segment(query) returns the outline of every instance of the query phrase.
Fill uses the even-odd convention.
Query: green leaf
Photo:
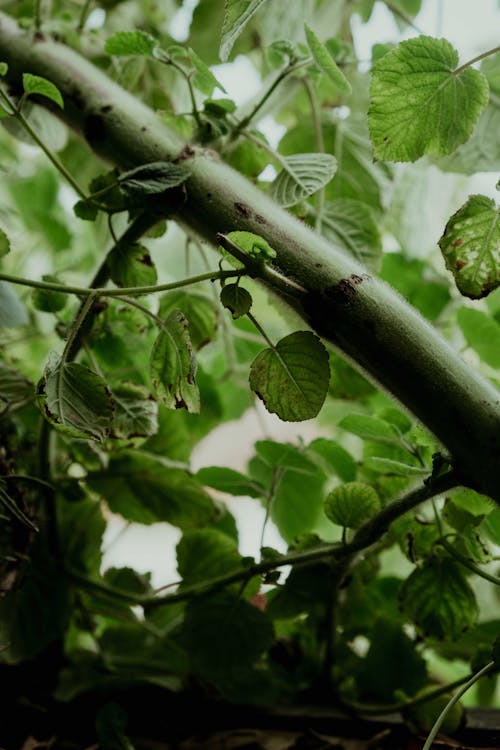
[[[325,500],[325,513],[332,522],[340,526],[348,528],[358,528],[366,521],[378,512],[382,506],[376,491],[370,486],[360,482],[349,482],[338,487],[331,491]]]
[[[112,408],[111,394],[104,380],[94,372],[79,363],[63,361],[60,357],[53,356],[49,361],[37,390],[39,395],[41,408],[48,421],[60,431],[73,437],[87,438],[100,441],[109,435],[111,426]]]
[[[114,406],[113,419],[110,436],[121,439],[130,439],[136,437],[148,437],[156,434],[158,430],[158,405],[145,387],[132,383],[122,383],[114,388],[112,393]]]
[[[494,509],[494,502],[489,498],[470,489],[463,489],[459,490],[453,490],[452,495],[453,504],[473,515],[478,516],[488,515]]]
[[[441,640],[457,640],[464,631],[472,627],[476,622],[478,611],[475,595],[467,580],[462,566],[449,558],[445,557],[434,557],[425,562],[422,567],[416,569],[404,583],[400,592],[400,604],[405,615],[413,622],[424,637],[431,637]]]
[[[447,40],[424,36],[402,42],[396,49],[383,56],[372,69],[371,100],[369,112],[369,126],[376,159],[398,161],[414,161],[425,154],[442,156],[451,152],[468,139],[481,112],[488,104],[488,83],[483,74],[469,67],[462,70],[456,68],[458,61],[457,52]]]
[[[12,289],[10,285],[3,281],[0,281],[0,328],[9,328],[26,325],[28,322],[28,318],[26,310],[23,304]]]
[[[99,575],[102,558],[102,541],[106,525],[100,502],[93,499],[86,498],[75,502],[58,493],[57,502],[58,511],[57,515],[60,543],[60,551],[61,557],[68,569],[94,576]]]
[[[472,175],[478,172],[500,172],[500,100],[497,95],[495,99],[490,101],[489,105],[481,114],[471,136],[468,141],[451,154],[436,161],[436,163],[440,170],[447,172],[452,172]]]
[[[120,174],[118,181],[121,188],[129,197],[139,197],[158,194],[170,189],[178,186],[185,182],[190,176],[190,171],[187,166],[166,161],[157,161],[142,165]]]
[[[331,80],[337,90],[345,94],[350,94],[352,89],[350,84],[343,73],[337,65],[327,48],[323,45],[310,27],[305,23],[305,32],[308,45],[314,60],[319,69]]]
[[[189,325],[189,333],[192,345],[197,351],[214,339],[216,333],[218,321],[218,312],[212,299],[205,294],[193,291],[176,290],[167,293],[160,298],[159,316],[166,319],[175,309],[180,310],[188,321]]]
[[[0,360],[0,414],[3,408],[13,404],[27,400],[34,396],[35,392],[34,384],[18,370],[7,365]]]
[[[224,13],[224,17],[219,55],[221,60],[225,62],[228,58],[235,41],[242,32],[244,28],[251,18],[266,0],[225,0]]]
[[[264,403],[269,413],[276,413],[283,421],[301,421],[313,418],[319,413],[327,394],[330,374],[328,355],[319,338],[310,332],[300,331],[291,334],[280,340],[274,348],[265,349],[256,358],[252,364],[250,374],[250,387]]]
[[[231,312],[233,319],[236,319],[247,314],[250,310],[252,305],[252,296],[246,289],[237,284],[226,284],[221,291],[220,298],[222,306]]]
[[[0,230],[0,258],[4,256],[9,253],[11,248],[9,239],[7,235],[2,228]]]
[[[398,290],[404,298],[420,311],[428,320],[435,320],[445,308],[451,298],[447,284],[437,279],[428,278],[429,270],[429,264],[421,260],[406,258],[402,253],[385,253],[383,259],[382,269],[380,273],[381,278],[388,282]]]
[[[343,482],[349,482],[354,480],[357,472],[357,466],[356,462],[349,452],[342,446],[335,441],[324,438],[317,438],[308,445],[307,450],[307,455],[320,465],[326,475],[333,473],[339,477]]]
[[[180,310],[174,310],[165,321],[163,329],[154,343],[150,359],[150,371],[153,385],[162,401],[169,408],[184,408],[189,412],[197,413],[200,409],[200,399],[198,387],[195,380],[196,366],[189,335],[189,325],[187,320]]]
[[[267,615],[259,609],[238,596],[223,592],[214,595],[196,598],[188,603],[183,630],[183,642],[190,656],[193,671],[198,675],[211,681],[225,680],[254,664],[257,660],[271,645],[273,638],[273,629],[271,621]]]
[[[424,467],[409,464],[388,458],[374,456],[366,459],[364,465],[369,469],[378,473],[404,477],[419,476],[424,476],[429,475],[429,469]]]
[[[151,55],[158,43],[156,39],[146,32],[139,30],[127,31],[117,32],[107,39],[105,45],[105,52],[109,55],[147,55]]]
[[[447,268],[453,273],[457,287],[462,295],[475,299],[486,296],[500,285],[500,210],[492,199],[481,195],[474,195],[449,219],[439,243]]]
[[[400,444],[400,438],[398,432],[393,425],[379,418],[360,414],[354,414],[344,417],[339,423],[339,427],[359,437],[364,440],[368,440],[383,443],[398,445]]]
[[[61,311],[66,306],[67,300],[67,296],[65,293],[39,288],[35,288],[32,292],[31,297],[33,306],[38,310],[45,312],[53,313]],[[44,282],[61,283],[56,276],[50,274],[46,274],[41,277]]]
[[[58,88],[51,82],[45,78],[28,73],[23,73],[23,88],[26,95],[30,95],[34,94],[43,96],[50,99],[62,109],[64,109],[64,102],[61,94]]]
[[[329,154],[319,153],[302,153],[285,157],[285,164],[271,185],[270,193],[277,202],[284,207],[290,207],[309,197],[329,183],[335,174],[337,167],[337,161],[335,157]]]
[[[0,76],[2,76],[2,77],[6,75],[8,71],[8,64],[2,61],[1,63],[0,61]]]
[[[487,314],[479,310],[468,308],[461,308],[457,314],[457,322],[469,346],[473,348],[484,362],[494,368],[500,368],[500,325],[492,318]]]
[[[322,215],[321,232],[331,243],[338,244],[346,250],[359,262],[372,270],[378,270],[382,257],[382,241],[378,226],[371,210],[368,206],[360,201],[340,198],[325,204]]]
[[[117,286],[123,287],[146,286],[154,286],[157,282],[157,273],[149,252],[146,247],[138,243],[126,244],[119,243],[107,256],[107,263],[111,279]]]
[[[197,481],[185,471],[165,464],[160,457],[125,451],[110,460],[108,468],[100,472],[90,472],[85,481],[89,487],[105,499],[111,511],[119,514],[130,521],[145,524],[149,524],[165,521],[181,528],[192,528],[208,524],[215,518],[216,510],[210,498]]]
[[[225,89],[220,82],[219,82],[210,69],[194,51],[193,49],[189,49],[189,56],[191,63],[195,69],[195,73],[192,79],[193,85],[206,96],[211,96],[215,88],[217,88],[224,93],[227,93]]]
[[[176,547],[177,555],[177,566],[179,574],[183,580],[183,585],[188,585],[242,569],[242,559],[238,551],[237,543],[227,535],[213,528],[186,531]]]
[[[236,496],[262,497],[265,493],[264,488],[259,487],[257,483],[252,481],[242,474],[230,468],[213,466],[200,469],[195,476],[201,484],[231,495]]]
[[[265,239],[258,235],[247,231],[232,231],[226,237],[252,258],[256,260],[268,261],[276,258],[276,252]]]

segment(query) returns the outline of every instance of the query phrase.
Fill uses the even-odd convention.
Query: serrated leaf
[[[360,201],[348,199],[338,199],[325,204],[322,215],[321,230],[323,235],[330,241],[341,246],[362,264],[373,270],[379,270],[382,254],[382,242],[379,230],[371,209],[365,204]]]
[[[204,526],[215,519],[216,510],[210,498],[197,481],[187,472],[177,468],[172,468],[165,464],[160,457],[128,451],[124,451],[111,459],[106,470],[89,473],[85,481],[87,485],[105,499],[111,511],[119,514],[130,521],[148,525],[156,522],[165,521],[181,528],[192,528]]]
[[[233,319],[236,319],[246,314],[250,311],[252,304],[252,296],[246,289],[237,284],[226,284],[221,291],[220,298],[222,306],[231,312]]]
[[[112,410],[112,399],[105,381],[97,374],[79,363],[63,361],[58,357],[50,360],[45,370],[44,375],[38,386],[41,408],[48,421],[60,431],[73,437],[88,438],[101,442],[110,433]]]
[[[442,156],[450,153],[468,139],[481,112],[488,104],[488,83],[483,74],[473,68],[457,69],[458,57],[457,52],[447,40],[421,36],[404,42],[381,58],[372,70],[371,99],[368,117],[375,158],[396,161],[414,161],[424,155]]]
[[[394,426],[379,418],[360,414],[353,414],[345,417],[339,422],[339,427],[365,440],[396,445],[400,445],[400,438],[398,433]]]
[[[195,69],[195,73],[192,78],[193,85],[206,96],[211,96],[215,88],[217,88],[224,93],[227,93],[223,85],[219,82],[210,69],[196,53],[191,49],[189,49],[189,56],[191,63]]]
[[[494,368],[500,368],[500,325],[492,318],[482,311],[469,308],[461,308],[457,314],[457,321],[462,332],[469,346],[473,348],[484,362]]]
[[[244,475],[230,468],[213,466],[200,469],[196,474],[196,478],[204,485],[215,489],[222,492],[236,496],[263,497],[265,490],[259,487],[256,482],[249,479]]]
[[[167,190],[180,185],[187,180],[190,175],[190,170],[185,165],[172,163],[167,161],[158,161],[145,164],[123,173],[119,176],[118,181],[121,188],[129,197],[143,196],[161,193]]]
[[[0,360],[0,414],[5,406],[21,402],[34,396],[35,390],[34,384],[18,370],[7,365]]]
[[[447,172],[452,172],[472,175],[478,172],[500,172],[500,100],[497,96],[490,101],[489,105],[481,114],[469,140],[451,154],[438,160],[436,163],[440,170]]]
[[[58,88],[50,81],[43,77],[24,72],[23,77],[23,87],[25,94],[30,95],[35,94],[43,96],[51,100],[55,103],[62,109],[64,109],[64,102],[61,94]]]
[[[149,252],[147,248],[141,244],[135,243],[125,245],[120,243],[107,255],[107,263],[111,279],[116,285],[121,287],[150,286],[155,285],[157,281],[157,273]]]
[[[190,584],[219,576],[242,568],[242,558],[238,551],[237,543],[227,535],[213,528],[192,530],[184,533],[176,548],[177,562],[177,568],[180,576],[183,580],[183,584]]]
[[[180,309],[189,322],[189,334],[193,346],[197,351],[214,339],[216,333],[218,320],[218,313],[211,298],[202,293],[191,291],[177,290],[164,294],[160,300],[159,316],[166,319],[175,309]]]
[[[14,327],[26,325],[28,322],[28,316],[25,308],[23,304],[12,289],[10,285],[3,281],[0,281],[0,328],[5,327]]]
[[[46,289],[36,288],[32,292],[31,297],[33,306],[38,310],[45,312],[54,313],[62,310],[66,306],[67,300],[67,295],[64,293]],[[43,282],[60,283],[59,279],[51,274],[46,274],[42,276]]]
[[[296,154],[286,157],[284,166],[271,185],[270,193],[278,203],[284,207],[290,207],[309,197],[329,183],[335,174],[337,166],[337,160],[329,154],[319,153],[308,153],[304,154]]]
[[[400,604],[404,613],[413,622],[424,637],[432,637],[441,640],[457,640],[463,632],[475,624],[478,612],[475,595],[467,580],[461,565],[446,557],[434,557],[424,563],[422,567],[416,569],[404,583],[400,592]]]
[[[492,199],[482,195],[471,195],[467,201],[449,220],[439,243],[447,268],[452,272],[457,286],[462,295],[475,299],[486,296],[500,285],[500,210]]]
[[[148,437],[156,434],[158,430],[158,405],[149,393],[146,388],[133,383],[123,383],[113,389],[113,397],[114,409],[111,433],[113,437],[123,439],[130,439],[134,437]]]
[[[325,514],[335,524],[348,528],[358,528],[381,509],[381,504],[377,492],[369,485],[359,482],[349,482],[338,487],[331,491],[325,500]]]
[[[105,52],[110,55],[151,55],[158,43],[156,39],[146,32],[139,30],[133,31],[125,31],[117,32],[107,39],[105,45]]]
[[[299,331],[284,338],[272,349],[266,349],[259,354],[252,364],[250,374],[250,387],[264,403],[269,413],[276,413],[283,421],[301,421],[313,418],[319,413],[327,394],[330,374],[328,356],[325,348],[317,336],[309,332]]]
[[[235,41],[242,32],[244,28],[251,18],[266,0],[225,0],[224,13],[224,17],[219,55],[221,60],[225,62],[228,58]]]
[[[331,80],[335,87],[342,93],[347,94],[351,93],[351,86],[349,82],[334,60],[327,48],[321,42],[311,28],[305,23],[305,32],[308,45],[314,60],[319,69]]]
[[[163,329],[154,343],[150,358],[150,371],[153,384],[163,403],[169,408],[184,408],[188,411],[196,413],[200,411],[200,400],[199,391],[195,381],[196,365],[189,335],[189,325],[187,320],[180,310],[174,310],[165,321]]]

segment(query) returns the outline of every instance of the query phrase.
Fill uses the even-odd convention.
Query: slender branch
[[[396,16],[401,19],[404,23],[408,25],[421,35],[425,33],[416,25],[411,17],[406,14],[390,0],[383,0],[384,3],[389,10]]]
[[[490,574],[482,569],[477,565],[462,555],[448,542],[444,536],[436,542],[445,548],[447,552],[465,567],[480,577],[500,587],[500,577]]]
[[[254,326],[259,332],[263,338],[270,348],[274,350],[275,346],[263,328],[258,322],[252,313],[246,312],[246,317],[251,321]]]
[[[41,0],[34,0],[34,24],[35,28],[38,32],[41,26]]]
[[[78,24],[76,29],[78,33],[79,32],[83,31],[84,28],[89,15],[93,0],[85,0],[80,16]]]
[[[453,71],[453,74],[456,75],[463,71],[465,69],[482,60],[487,57],[495,54],[500,52],[500,45],[493,48],[478,55],[465,63]]]

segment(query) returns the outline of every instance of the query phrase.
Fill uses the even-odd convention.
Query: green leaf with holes
[[[224,11],[224,17],[219,55],[222,61],[226,61],[236,40],[252,17],[257,11],[267,0],[225,0]]]
[[[360,201],[340,198],[325,204],[322,216],[321,230],[323,235],[331,242],[339,245],[346,250],[359,262],[372,270],[378,270],[380,266],[382,257],[382,244],[381,235],[377,223],[370,207]]]
[[[472,299],[476,299],[486,296],[500,285],[500,209],[491,198],[481,195],[471,195],[467,201],[448,221],[443,235],[438,242],[447,267],[453,274],[457,286],[461,294]]]
[[[400,591],[400,605],[404,613],[416,626],[419,632],[425,637],[433,637],[439,640],[455,640],[476,623],[478,610],[474,592],[467,580],[463,567],[452,559],[445,557],[435,557],[426,561],[421,567],[416,569],[404,583]]]
[[[108,55],[127,56],[132,56],[151,55],[158,43],[156,39],[146,32],[139,30],[133,31],[123,31],[117,32],[107,39],[105,45],[105,51]]]
[[[41,409],[48,420],[59,431],[74,437],[87,438],[102,442],[110,433],[113,404],[110,392],[105,382],[99,375],[83,365],[73,362],[67,362],[58,357],[51,357],[38,387]]]
[[[266,349],[259,354],[252,364],[250,374],[250,387],[264,403],[268,411],[277,414],[283,421],[301,421],[313,418],[318,414],[327,394],[330,375],[328,355],[325,348],[317,336],[309,332],[300,331],[289,335],[278,342],[275,347]]]
[[[306,198],[312,195],[330,182],[334,176],[337,168],[337,160],[331,154],[317,153],[303,153],[285,157],[283,167],[271,185],[270,192],[276,201],[285,208],[295,205]]]
[[[376,491],[369,485],[359,482],[350,482],[337,487],[331,491],[325,500],[325,514],[334,524],[348,528],[358,528],[381,509],[380,500]]]
[[[34,94],[43,96],[51,100],[55,103],[62,109],[64,109],[64,102],[61,94],[58,88],[50,81],[43,77],[24,72],[23,77],[23,88],[26,95],[30,95]]]
[[[372,70],[369,116],[370,132],[376,158],[381,160],[400,161],[414,161],[424,155],[442,156],[450,153],[468,139],[481,112],[487,106],[489,91],[487,80],[481,72],[469,67],[463,69],[457,68],[458,54],[447,40],[421,36],[403,42],[380,59]]]
[[[197,351],[213,340],[216,334],[218,321],[218,312],[211,298],[202,293],[190,290],[189,292],[180,289],[164,294],[160,300],[159,316],[165,319],[176,309],[180,310],[189,322],[189,335],[193,346]]]
[[[311,28],[305,23],[305,28],[306,40],[314,60],[319,69],[328,77],[338,91],[345,94],[351,93],[351,85],[336,63],[326,46],[321,42]]]
[[[113,399],[114,407],[112,428],[111,433],[114,438],[129,439],[135,437],[148,437],[156,434],[158,430],[158,405],[147,389],[134,383],[122,383],[113,389]]]
[[[198,413],[200,409],[200,400],[199,391],[195,380],[196,366],[189,333],[189,322],[180,310],[174,310],[165,321],[163,328],[153,346],[150,359],[150,371],[153,384],[163,403],[169,408],[183,408],[190,412]]]

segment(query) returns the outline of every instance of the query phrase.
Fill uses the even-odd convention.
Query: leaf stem
[[[444,536],[437,540],[438,544],[442,545],[447,552],[465,567],[473,572],[480,577],[500,587],[500,577],[488,573],[472,562],[455,550],[453,546],[448,542]]]
[[[460,73],[467,68],[487,57],[495,54],[500,52],[500,45],[495,47],[478,55],[454,70],[452,74],[456,75]]]
[[[61,356],[62,362],[66,362],[69,357],[69,353],[71,352],[78,337],[80,330],[84,324],[86,319],[95,303],[97,301],[98,295],[96,291],[92,290],[87,296],[80,308],[73,322],[63,351]]]
[[[39,30],[41,26],[41,0],[34,0],[34,22],[35,30]]]
[[[265,341],[272,350],[275,350],[275,346],[271,340],[268,336],[263,328],[258,322],[254,316],[250,311],[246,313],[247,318],[251,321],[254,326],[259,332]]]
[[[471,687],[483,676],[497,669],[497,664],[493,661],[491,661],[468,680],[457,692],[450,700],[437,719],[428,736],[422,750],[430,750],[435,738],[438,733],[441,726],[451,710],[454,706],[470,687]]]
[[[404,23],[408,25],[418,33],[423,35],[424,33],[414,22],[411,17],[406,14],[399,8],[390,0],[383,0],[384,3],[389,10],[397,17],[401,19]]]
[[[85,25],[89,15],[93,0],[85,0],[80,16],[78,24],[76,29],[78,33],[79,32],[83,31]]]

